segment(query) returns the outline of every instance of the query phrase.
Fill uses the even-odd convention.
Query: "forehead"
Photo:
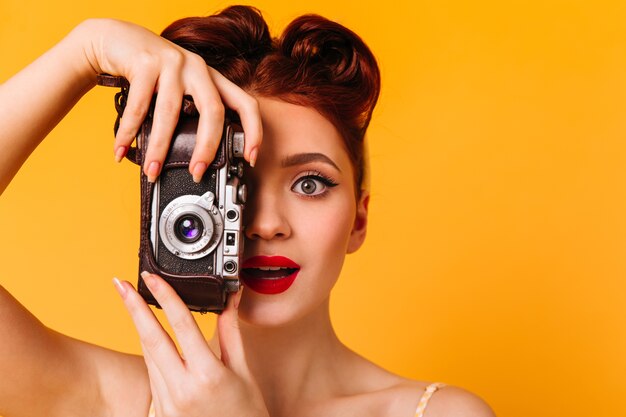
[[[342,171],[352,168],[342,137],[332,123],[313,108],[292,104],[273,98],[259,97],[258,101],[263,125],[263,141],[261,154],[269,154],[280,157],[301,153],[322,153],[334,161]]]

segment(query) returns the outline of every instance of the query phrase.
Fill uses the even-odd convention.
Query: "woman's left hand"
[[[269,415],[260,390],[247,366],[238,321],[238,305],[242,291],[230,296],[225,310],[218,317],[217,324],[221,353],[221,360],[212,352],[190,311],[168,283],[156,275],[143,273],[142,278],[162,308],[174,332],[181,349],[180,353],[171,337],[163,328],[147,304],[130,283],[115,280],[116,286],[131,316],[138,331],[149,375],[153,404],[157,417],[204,417],[217,416],[268,417]]]

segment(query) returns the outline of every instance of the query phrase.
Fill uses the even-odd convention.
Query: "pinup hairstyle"
[[[279,38],[271,38],[267,24],[257,9],[247,6],[232,6],[213,16],[184,18],[173,23],[163,31],[162,36],[184,48],[200,55],[209,66],[213,67],[234,83],[252,94],[269,97],[275,97],[290,103],[314,108],[331,122],[341,135],[354,168],[356,189],[358,198],[364,185],[364,136],[380,91],[380,74],[375,58],[369,49],[358,35],[341,25],[317,15],[304,15],[291,22]]]

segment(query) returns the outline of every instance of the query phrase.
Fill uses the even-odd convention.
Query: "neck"
[[[341,371],[348,363],[347,359],[351,351],[340,342],[331,326],[328,298],[317,310],[305,317],[285,325],[272,327],[263,327],[240,321],[240,327],[247,363],[261,390],[271,415],[289,415],[289,411],[301,408],[303,403],[314,403],[342,394]],[[217,331],[209,343],[215,352],[219,352],[219,341]]]

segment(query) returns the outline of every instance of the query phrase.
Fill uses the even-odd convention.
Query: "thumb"
[[[240,330],[238,316],[238,307],[243,291],[243,287],[236,293],[230,293],[225,310],[217,317],[217,327],[219,339],[221,355],[221,359],[225,366],[232,370],[237,374],[241,376],[247,376],[249,372],[245,356]]]

